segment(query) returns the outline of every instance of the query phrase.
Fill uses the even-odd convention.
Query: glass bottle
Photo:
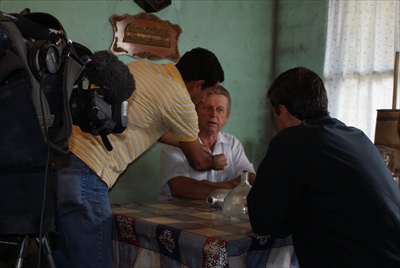
[[[246,203],[247,196],[251,188],[248,179],[248,174],[247,170],[243,170],[241,176],[241,183],[232,190],[225,198],[222,207],[223,214],[227,216],[231,217],[232,220],[244,219],[248,220],[247,208]]]

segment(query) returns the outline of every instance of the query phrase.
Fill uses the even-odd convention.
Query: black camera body
[[[75,88],[70,99],[70,108],[73,121],[73,124],[79,126],[82,131],[98,136],[105,136],[111,133],[121,133],[126,129],[128,117],[128,102],[127,100],[120,102],[110,103],[104,100],[103,96],[99,94],[94,90],[90,89],[86,90],[79,88]]]

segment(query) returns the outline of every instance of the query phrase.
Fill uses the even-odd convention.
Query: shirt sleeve
[[[245,153],[243,145],[240,142],[236,137],[232,136],[231,137],[231,142],[232,156],[233,166],[235,167],[237,175],[240,175],[243,170],[246,170],[251,173],[255,173],[255,171],[253,165],[249,160]]]
[[[178,176],[183,176],[188,173],[188,167],[189,165],[185,156],[179,147],[172,146],[163,144],[161,148],[160,165],[160,169],[161,191],[164,193],[170,193],[170,189],[167,182],[172,178]]]
[[[176,100],[173,105],[166,110],[164,115],[164,119],[166,123],[173,132],[175,137],[179,141],[188,142],[196,140],[198,137],[199,130],[198,123],[198,119],[194,104],[191,100],[188,92],[187,94],[181,98]]]

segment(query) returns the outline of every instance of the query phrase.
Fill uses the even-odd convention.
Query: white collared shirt
[[[255,173],[253,166],[250,162],[245,154],[244,149],[239,140],[232,135],[224,132],[219,132],[214,148],[213,154],[224,154],[227,159],[227,166],[222,170],[197,171],[192,168],[184,154],[180,148],[164,144],[163,144],[161,149],[160,166],[161,190],[160,198],[171,196],[169,187],[167,182],[172,178],[179,176],[183,176],[198,180],[207,180],[213,182],[221,182],[233,179],[239,176],[243,170],[247,170],[248,172]]]

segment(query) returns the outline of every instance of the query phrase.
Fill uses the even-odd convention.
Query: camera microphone
[[[121,102],[129,98],[135,89],[135,83],[133,75],[130,72],[128,67],[114,55],[110,51],[96,51],[91,55],[87,55],[82,58],[85,63],[85,73],[91,84],[98,86],[100,90],[100,94],[104,96],[104,100],[111,103],[117,102]]]

